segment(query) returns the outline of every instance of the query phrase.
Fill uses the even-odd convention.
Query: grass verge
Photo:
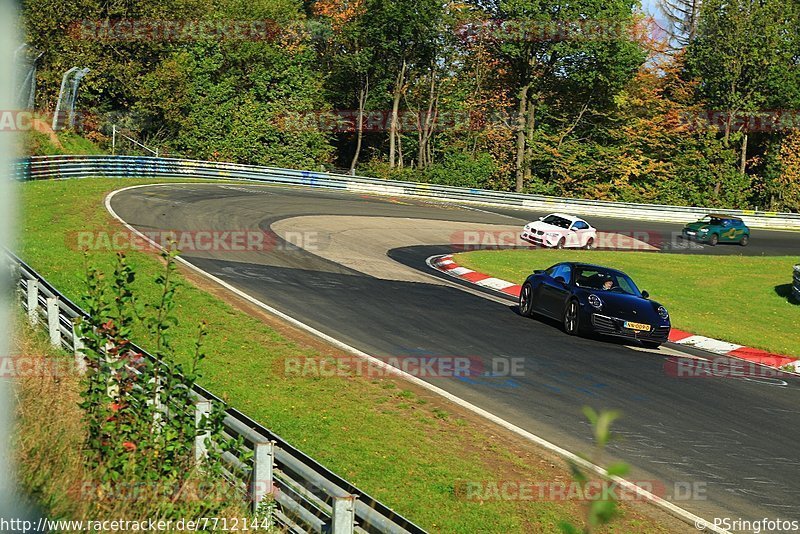
[[[565,481],[570,478],[563,462],[484,423],[425,391],[392,378],[371,379],[355,376],[322,378],[286,376],[283,372],[285,358],[337,356],[334,350],[312,339],[273,328],[220,296],[221,291],[202,291],[184,276],[180,279],[175,314],[181,322],[174,335],[176,353],[190,354],[197,322],[208,321],[202,384],[342,476],[427,529],[439,532],[556,532],[559,520],[578,521],[582,507],[574,501],[491,500],[483,502],[467,501],[457,494],[461,481]],[[115,231],[118,227],[101,205],[108,191],[154,180],[88,180],[21,183],[22,229],[18,250],[21,256],[71,298],[81,304],[84,287],[85,262],[82,253],[69,247],[70,235],[84,229]],[[624,516],[609,529],[618,532],[674,532],[676,521],[651,508],[631,504],[623,507]],[[163,269],[155,256],[131,251],[127,258],[139,275],[135,287],[142,302],[154,302],[157,297],[150,282]],[[93,251],[88,261],[109,271],[115,254],[110,251]],[[150,341],[143,332],[135,339],[146,348]]]
[[[225,482],[204,477],[198,473],[190,478],[189,483],[173,494],[153,498],[153,492],[172,488],[158,488],[159,481],[117,481],[117,490],[113,495],[103,492],[93,481],[100,477],[85,466],[82,449],[86,437],[82,411],[79,407],[81,384],[71,356],[52,348],[44,332],[30,327],[26,321],[19,321],[14,337],[12,354],[25,362],[17,367],[21,372],[14,377],[16,422],[13,439],[19,486],[28,499],[36,502],[37,513],[50,520],[53,532],[85,532],[92,529],[76,525],[74,521],[90,521],[117,520],[101,530],[112,532],[130,532],[134,527],[120,522],[152,521],[167,526],[187,517],[215,516],[231,519],[248,516],[247,506],[240,500],[216,498],[207,502],[210,488],[221,487],[220,496],[232,493],[222,486]],[[52,409],[58,405],[57,415]],[[168,527],[166,531],[180,531]]]
[[[520,284],[535,269],[544,269],[560,261],[578,261],[603,265],[623,270],[631,276],[639,287],[646,290],[669,310],[674,327],[694,333],[783,354],[800,356],[800,339],[797,335],[797,326],[800,322],[800,306],[790,301],[792,267],[798,260],[793,257],[718,256],[603,251],[563,250],[489,250],[460,253],[455,256],[456,262],[468,268]]]

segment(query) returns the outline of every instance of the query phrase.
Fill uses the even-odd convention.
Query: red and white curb
[[[428,263],[433,268],[451,276],[470,282],[474,284],[501,292],[518,298],[522,286],[507,281],[486,275],[458,265],[454,262],[451,255],[446,255],[437,257],[429,258]]]
[[[787,369],[800,373],[800,358],[772,353],[767,351],[718,340],[678,330],[673,328],[669,336],[669,341],[677,344],[690,346],[720,355],[729,356],[777,368]],[[452,277],[464,280],[468,282],[513,296],[518,297],[521,290],[520,285],[490,276],[458,265],[451,255],[429,257],[427,263],[433,268]]]

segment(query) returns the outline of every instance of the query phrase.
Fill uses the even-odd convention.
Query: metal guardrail
[[[792,294],[795,300],[800,304],[800,264],[796,264],[793,269],[793,277]]]
[[[404,534],[423,534],[424,530],[349,483],[289,444],[279,436],[260,425],[237,410],[228,408],[224,421],[224,436],[235,439],[241,436],[245,447],[252,455],[226,453],[223,457],[226,477],[255,510],[271,494],[276,504],[272,518],[289,532],[309,532],[334,534],[375,533]],[[88,318],[87,313],[61,293],[28,265],[11,253],[6,253],[18,301],[32,323],[46,328],[52,345],[73,352],[78,370],[85,368],[83,344],[75,329],[75,318]],[[195,410],[198,415],[208,412],[212,401],[225,403],[204,388],[195,386]],[[155,361],[154,356],[133,344],[131,350]],[[202,435],[195,444],[196,455],[204,444]],[[244,463],[241,459],[249,456],[250,460]]]
[[[555,211],[567,211],[586,216],[608,216],[670,222],[686,222],[711,212],[741,217],[748,226],[766,228],[783,228],[800,229],[800,214],[744,210],[722,210],[694,207],[641,204],[552,197],[420,183],[389,180],[269,167],[179,159],[127,156],[40,156],[17,162],[15,173],[17,180],[58,179],[88,177],[199,178],[240,180],[347,190],[356,192],[418,197],[448,201]]]

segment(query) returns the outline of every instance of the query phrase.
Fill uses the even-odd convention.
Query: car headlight
[[[602,301],[597,295],[593,294],[589,294],[588,299],[587,299],[590,305],[599,310],[602,309],[603,304]]]
[[[668,319],[669,317],[668,311],[667,311],[665,307],[661,306],[659,306],[657,310],[658,314],[664,319]]]

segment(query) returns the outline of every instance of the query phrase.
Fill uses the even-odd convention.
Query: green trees
[[[532,0],[472,0],[457,4],[428,0],[311,0],[303,3],[280,0],[172,0],[109,4],[86,0],[67,5],[57,14],[52,0],[26,0],[27,27],[31,43],[46,51],[40,68],[41,106],[52,108],[62,72],[71,65],[89,66],[79,106],[123,124],[170,155],[317,169],[320,164],[383,176],[510,190],[614,200],[701,204],[711,207],[800,209],[792,194],[782,195],[797,144],[786,136],[797,127],[800,102],[800,7],[795,0],[703,0],[663,0],[671,25],[666,35],[655,30],[633,0],[582,0],[575,2]],[[108,32],[118,21],[163,25],[196,21],[211,24],[212,32],[192,31],[166,37]],[[113,120],[100,118],[85,127],[103,130]],[[253,25],[255,32],[231,32],[240,22]]]

